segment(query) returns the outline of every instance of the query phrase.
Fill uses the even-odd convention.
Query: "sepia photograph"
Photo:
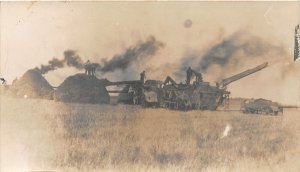
[[[0,2],[0,172],[187,172],[300,172],[300,1],[47,1],[4,1]]]

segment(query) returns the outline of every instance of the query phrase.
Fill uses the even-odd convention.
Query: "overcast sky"
[[[270,41],[283,46],[290,56],[288,60],[292,62],[293,56],[294,27],[299,21],[299,12],[300,7],[298,2],[34,2],[1,2],[1,75],[11,81],[16,77],[20,77],[25,71],[45,63],[53,57],[62,58],[64,50],[71,49],[76,50],[84,60],[88,59],[99,62],[104,58],[110,58],[116,54],[122,53],[127,48],[145,39],[151,35],[166,45],[162,48],[149,63],[154,66],[177,61],[182,58],[187,51],[194,50],[201,51],[218,39],[229,35],[242,29]],[[74,69],[70,68],[49,73],[47,77],[53,85],[57,85],[68,75],[78,72]],[[235,85],[231,88],[236,89],[242,85],[250,84],[246,81]],[[240,96],[252,96],[243,93],[243,91],[238,91],[233,95]],[[190,27],[185,27],[184,22],[188,19],[192,22]],[[298,93],[295,89],[300,87],[296,80],[293,94]],[[264,96],[269,97],[274,93],[270,92]],[[291,94],[284,91],[280,94]]]

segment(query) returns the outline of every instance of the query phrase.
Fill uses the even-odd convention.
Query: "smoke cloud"
[[[213,69],[214,77],[217,80],[223,77],[224,73],[228,73],[229,70],[235,70],[237,67],[250,66],[246,64],[251,60],[252,62],[254,61],[258,64],[263,62],[267,60],[268,61],[274,62],[282,59],[282,57],[286,57],[288,53],[286,52],[283,46],[271,44],[273,42],[267,41],[260,37],[252,35],[245,31],[240,30],[240,31],[234,33],[220,42],[212,46],[203,53],[191,52],[187,53],[180,63],[180,71],[175,72],[175,77],[183,79],[181,78],[185,75],[181,74],[190,66],[197,71],[204,73],[209,73],[212,71],[209,69]]]
[[[63,61],[56,58],[54,58],[48,62],[48,65],[41,65],[40,68],[36,68],[36,70],[37,70],[42,74],[44,74],[48,72],[56,69],[57,68],[62,68],[64,66],[64,62]]]
[[[136,45],[126,49],[124,53],[119,55],[115,55],[109,60],[102,60],[102,64],[94,63],[98,66],[97,70],[103,73],[110,72],[114,72],[115,70],[119,70],[123,71],[133,66],[133,67],[144,60],[156,54],[157,51],[165,45],[162,42],[158,41],[151,35],[146,41],[137,43]],[[85,65],[82,59],[77,53],[77,51],[73,50],[66,50],[64,53],[64,58],[60,60],[56,58],[51,59],[47,65],[42,65],[39,67],[34,68],[39,71],[41,74],[45,74],[51,71],[68,66],[69,67],[73,67],[79,70],[83,69]]]
[[[47,65],[41,65],[40,67],[36,67],[35,70],[39,71],[41,74],[45,74],[49,72],[50,71],[57,70],[55,69],[66,67],[64,66],[74,67],[77,69],[83,69],[84,65],[84,63],[80,56],[78,55],[76,51],[72,50],[66,50],[64,53],[64,59],[61,59],[61,60],[54,57],[54,58],[49,61]]]
[[[151,56],[155,55],[155,53],[165,45],[161,42],[156,40],[155,37],[151,36],[144,42],[141,42],[136,45],[133,47],[128,48],[123,54],[113,56],[113,58],[109,60],[103,60],[102,62],[103,64],[101,68],[98,68],[98,71],[104,72],[112,72],[119,69],[123,71],[133,64],[138,63],[143,60]]]
[[[64,52],[64,62],[65,62],[67,66],[71,67],[75,67],[77,69],[83,69],[84,67],[84,63],[80,56],[75,52],[77,51],[72,50],[68,50]]]
[[[173,70],[173,74],[176,78],[176,82],[184,81],[186,74],[186,70],[189,66],[199,72],[203,72],[204,81],[212,83],[221,81],[221,80],[258,65],[267,61],[269,64],[267,68],[240,81],[230,85],[228,89],[232,93],[232,97],[259,98],[264,98],[279,102],[283,104],[299,104],[299,73],[300,71],[299,64],[293,62],[292,52],[288,52],[288,48],[275,39],[268,39],[253,35],[246,31],[238,31],[218,41],[200,52],[199,50],[187,52],[183,58],[179,60],[178,66],[179,70]]]

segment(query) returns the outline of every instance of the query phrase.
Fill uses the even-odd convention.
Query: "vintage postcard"
[[[95,172],[101,171],[133,172],[179,171],[198,172],[300,172],[300,1],[281,2],[269,1],[130,1],[78,1],[48,2],[32,1],[30,2],[0,2],[0,66],[0,113],[1,117],[0,152],[0,172]]]

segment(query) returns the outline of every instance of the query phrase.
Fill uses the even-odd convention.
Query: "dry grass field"
[[[133,171],[242,171],[278,171],[300,172],[300,111],[296,109],[285,109],[282,116],[263,116],[245,115],[237,111],[193,111],[185,112],[160,109],[143,109],[139,107],[120,105],[93,105],[67,104],[44,100],[16,99],[1,96],[1,171]]]

